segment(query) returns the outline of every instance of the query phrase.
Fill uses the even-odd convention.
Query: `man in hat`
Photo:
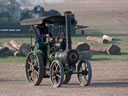
[[[36,32],[35,41],[37,43],[42,42],[46,42],[46,37],[48,36],[52,37],[52,35],[49,31],[48,33],[48,28],[45,23],[44,21],[42,24],[38,24],[36,28]]]

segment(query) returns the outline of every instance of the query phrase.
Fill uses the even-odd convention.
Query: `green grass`
[[[24,38],[26,37],[20,38],[13,37],[15,38],[8,37],[10,38],[6,37],[4,38],[0,38],[0,46],[2,46],[2,44],[6,43],[4,42],[8,42],[8,44],[11,40],[15,40],[19,42],[20,43],[30,43],[30,38],[26,38],[28,37]]]
[[[26,58],[24,57],[19,57],[9,56],[7,57],[3,57],[1,58],[0,56],[0,64],[3,63],[12,63],[10,64],[14,63],[16,64],[17,63],[25,63]]]
[[[111,42],[107,44],[92,43],[95,45],[102,46],[108,46],[112,44],[114,44],[118,45],[121,49],[121,55],[110,55],[99,53],[93,53],[93,59],[92,57],[91,61],[96,61],[111,60],[115,60],[113,61],[117,60],[124,61],[128,61],[128,45],[127,47],[128,38],[127,40],[128,36],[124,36],[126,35],[122,36],[114,36],[116,37],[112,36],[117,40]],[[6,62],[4,63],[8,62],[7,63],[11,62],[18,63],[24,63],[25,61],[25,57],[18,57],[8,56],[10,57],[6,57],[0,58],[0,62]],[[8,42],[11,40],[16,40],[21,43],[30,43],[30,38],[0,38],[0,45],[1,47],[3,43]],[[84,36],[76,36],[72,37],[72,44],[75,45],[79,42],[90,42],[86,40],[86,35]]]

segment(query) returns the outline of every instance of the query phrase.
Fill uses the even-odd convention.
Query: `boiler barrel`
[[[63,52],[59,52],[53,53],[50,55],[50,59],[51,61],[55,60],[59,60],[64,64],[73,64],[77,63],[78,59],[79,59],[79,55],[78,55],[77,51],[73,50],[67,50]]]

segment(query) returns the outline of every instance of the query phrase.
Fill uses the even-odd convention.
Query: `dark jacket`
[[[37,26],[36,29],[36,31],[35,36],[36,34],[35,38],[35,42],[46,42],[46,34],[48,34],[49,33],[49,34],[52,38],[52,34],[50,33],[48,32],[48,27],[47,26],[41,27]]]

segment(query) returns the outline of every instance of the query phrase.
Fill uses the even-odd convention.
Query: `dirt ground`
[[[104,61],[96,62],[92,61],[91,64],[93,72],[92,80],[90,85],[86,87],[81,87],[78,82],[77,76],[75,75],[73,75],[71,80],[68,85],[63,85],[59,88],[54,88],[51,86],[50,79],[43,79],[43,80],[40,86],[32,86],[27,83],[25,76],[23,64],[12,64],[14,63],[6,64],[0,64],[0,96],[128,96],[128,74],[127,76],[128,70],[127,71],[128,66],[128,62],[110,61]]]
[[[90,85],[86,87],[81,87],[78,82],[77,77],[76,75],[73,75],[71,80],[69,84],[67,85],[63,85],[59,88],[54,88],[51,86],[50,79],[44,79],[41,84],[40,86],[30,86],[26,81],[24,68],[22,63],[14,64],[11,61],[10,63],[0,62],[0,96],[128,96],[128,61],[120,61],[106,60],[101,60],[99,61],[91,61],[92,69],[93,73],[92,74],[92,80]],[[56,5],[47,5],[43,6],[48,10],[51,9],[57,9],[61,12],[63,12],[67,10],[72,10],[76,15],[76,17],[80,24],[86,25],[90,26],[88,30],[94,34],[101,34],[105,33],[110,34],[119,34],[123,36],[127,36],[128,28],[128,18],[127,20],[128,14],[128,1],[126,0],[86,0],[86,2],[80,4],[74,3],[76,4],[63,4],[65,5],[60,4],[55,6]]]
[[[77,3],[80,1],[78,0],[74,0],[74,3],[69,3],[70,0],[64,0],[68,2],[66,2],[62,4],[54,5],[55,4],[48,5],[44,5],[45,9],[46,10],[55,9],[62,13],[63,15],[64,11],[70,11],[68,10],[73,11],[71,12],[75,14],[75,17],[78,22],[78,24],[83,25],[89,26],[90,27],[86,29],[86,34],[99,34],[101,35],[106,33],[107,34],[112,35],[113,33],[118,34],[124,34],[128,33],[128,24],[127,20],[128,14],[128,1],[126,0],[92,0],[80,0],[81,2],[82,3]],[[88,32],[90,33],[87,33]]]

